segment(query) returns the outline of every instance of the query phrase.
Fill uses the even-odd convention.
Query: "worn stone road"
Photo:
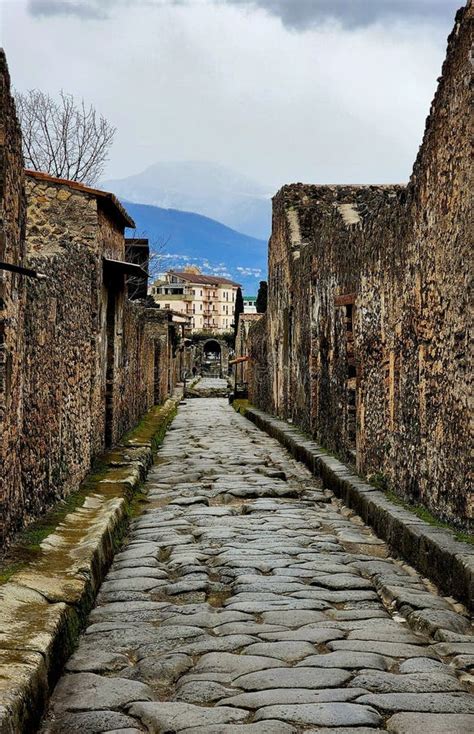
[[[199,397],[225,397],[229,391],[229,386],[227,380],[222,378],[208,377],[201,377],[199,380],[189,392]]]
[[[43,733],[152,732],[194,734],[289,734],[295,732],[369,734],[384,731],[406,734],[421,731],[431,734],[474,732],[474,697],[469,692],[468,658],[472,651],[472,631],[461,607],[442,597],[411,569],[388,557],[387,548],[277,443],[233,411],[224,399],[191,399],[180,409],[147,482],[149,505],[132,523],[127,544],[116,557],[79,644],[55,690]],[[384,604],[379,591],[390,588],[407,597],[407,610],[422,609],[421,618],[445,632],[435,640],[412,630],[400,614]]]

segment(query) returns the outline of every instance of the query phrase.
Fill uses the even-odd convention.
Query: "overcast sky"
[[[7,52],[13,82],[18,89],[40,88],[54,94],[62,88],[92,103],[118,130],[105,177],[124,177],[160,160],[205,160],[226,164],[274,189],[285,182],[343,183],[398,182],[408,179],[445,54],[446,38],[452,27],[456,9],[464,0],[168,0],[0,0],[1,41]]]

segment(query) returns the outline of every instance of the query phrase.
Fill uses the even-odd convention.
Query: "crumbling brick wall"
[[[9,527],[15,524],[15,504],[22,492],[20,478],[19,449],[21,438],[19,429],[22,419],[22,380],[23,336],[24,280],[20,275],[0,269],[0,510],[0,547]],[[21,135],[10,90],[10,79],[4,52],[0,48],[0,261],[15,265],[23,265],[25,250],[24,228],[25,220],[25,211],[23,161],[21,150]]]
[[[408,186],[286,186],[275,196],[269,256],[269,301],[266,322],[267,351],[263,354],[261,330],[251,330],[251,352],[255,357],[252,400],[262,407],[297,423],[330,449],[356,461],[359,472],[374,474],[405,498],[422,503],[440,517],[465,525],[473,515],[469,498],[469,464],[468,287],[472,201],[469,192],[470,171],[469,146],[471,127],[470,45],[474,10],[471,5],[458,12],[439,86],[427,122],[424,139]],[[269,384],[261,376],[266,365]]]

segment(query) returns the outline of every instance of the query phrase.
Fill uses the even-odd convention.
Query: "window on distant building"
[[[200,307],[201,312],[203,309],[203,305],[201,302]]]

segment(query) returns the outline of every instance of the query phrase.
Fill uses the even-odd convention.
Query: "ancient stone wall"
[[[263,314],[251,313],[253,314],[240,314],[235,342],[235,357],[249,357],[249,331],[257,322],[263,318]],[[235,383],[243,385],[248,383],[248,362],[244,361],[236,364],[234,367]]]
[[[250,394],[255,404],[297,423],[330,449],[357,463],[360,472],[378,475],[378,480],[413,502],[422,502],[438,516],[466,525],[472,514],[468,489],[469,485],[468,272],[472,202],[469,194],[470,73],[469,49],[472,36],[473,9],[471,5],[458,13],[438,89],[428,120],[424,139],[408,186],[285,186],[275,197],[269,256],[269,300],[266,320],[266,352],[261,324],[250,331],[252,363]]]
[[[164,401],[168,395],[172,393],[178,383],[184,376],[185,371],[189,375],[191,368],[192,356],[190,346],[184,347],[183,328],[181,324],[173,322],[172,312],[155,308],[147,308],[148,329],[153,329],[155,336],[154,346],[155,352],[154,362],[155,378],[155,402],[160,403]]]
[[[77,487],[89,469],[93,458],[105,445],[105,412],[106,304],[104,300],[102,255],[99,229],[97,200],[93,195],[32,176],[27,176],[28,215],[27,220],[28,265],[47,274],[47,281],[28,280],[25,325],[24,403],[27,414],[23,427],[22,474],[25,502],[24,510],[26,519],[41,513],[55,500]]]
[[[248,395],[250,402],[272,412],[273,408],[272,398],[271,394],[272,382],[270,370],[270,351],[268,347],[269,336],[268,323],[268,314],[265,314],[260,320],[255,323],[249,331],[247,347],[249,361],[247,373],[248,389]]]
[[[420,439],[420,478],[413,490],[422,496],[428,494],[442,514],[473,518],[474,500],[469,449],[472,444],[471,399],[471,359],[469,334],[471,301],[469,292],[471,276],[473,219],[472,195],[473,189],[472,147],[473,135],[473,53],[474,5],[470,2],[457,15],[455,25],[448,43],[448,50],[438,88],[427,122],[424,139],[415,163],[410,184],[410,199],[413,239],[411,266],[415,274],[413,300],[417,309],[416,329],[418,348],[412,367],[418,374],[417,389],[414,398],[418,404]],[[404,474],[407,481],[413,476],[409,465],[413,458],[406,452]]]
[[[16,360],[21,381],[9,386],[10,403],[23,407],[16,414],[15,431],[2,448],[6,477],[15,478],[8,496],[8,513],[4,513],[4,540],[18,527],[41,514],[56,500],[78,488],[96,456],[107,446],[117,442],[156,401],[164,402],[174,384],[175,367],[167,362],[173,351],[168,348],[169,328],[162,313],[126,299],[124,226],[132,223],[116,200],[102,192],[37,173],[28,173],[23,183],[22,161],[17,173],[20,193],[25,184],[27,197],[26,252],[24,264],[48,277],[42,280],[31,278],[22,280],[25,296],[17,309],[18,343],[9,348],[11,365]],[[166,343],[162,360],[155,361],[163,335]]]
[[[21,438],[19,429],[22,419],[22,399],[23,319],[25,294],[23,278],[19,274],[0,269],[0,486],[0,548],[10,526],[15,524],[14,504],[21,495],[20,468],[18,455]],[[10,79],[4,52],[0,48],[0,262],[16,265],[24,265],[25,246],[24,235],[25,211],[23,161],[21,150],[21,135],[10,90]]]

